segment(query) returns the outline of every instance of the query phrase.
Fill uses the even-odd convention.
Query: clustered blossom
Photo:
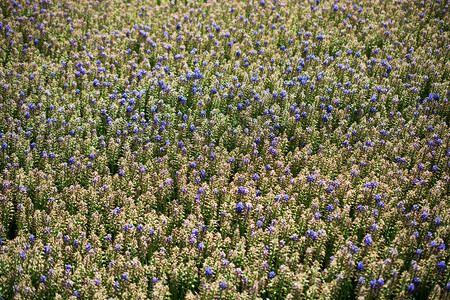
[[[365,298],[449,298],[450,141],[448,1],[332,1],[249,0],[243,1],[77,0],[58,1],[5,0],[0,3],[0,299],[111,299],[183,298],[242,299]]]

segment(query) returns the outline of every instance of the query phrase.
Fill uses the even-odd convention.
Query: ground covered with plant
[[[450,177],[449,32],[448,1],[423,1],[244,1],[26,0],[0,0],[0,299],[148,299],[229,299],[378,298],[443,299],[450,296],[449,248],[450,232]]]

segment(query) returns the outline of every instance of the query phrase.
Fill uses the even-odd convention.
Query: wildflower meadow
[[[0,299],[394,299],[450,299],[450,79],[450,33],[449,2],[445,0],[303,0],[204,0],[0,0]]]

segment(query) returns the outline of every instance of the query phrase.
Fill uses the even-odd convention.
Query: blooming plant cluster
[[[448,0],[301,1],[291,0],[230,1],[70,0],[5,0],[0,2],[0,299],[292,299],[377,298],[443,299],[450,296],[450,135],[449,74],[450,70]]]

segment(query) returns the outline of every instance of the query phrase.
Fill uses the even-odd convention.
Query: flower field
[[[0,10],[0,299],[433,299],[450,299],[450,79],[450,33],[449,2],[444,0],[301,1],[291,0],[231,1],[68,0],[2,0]]]

